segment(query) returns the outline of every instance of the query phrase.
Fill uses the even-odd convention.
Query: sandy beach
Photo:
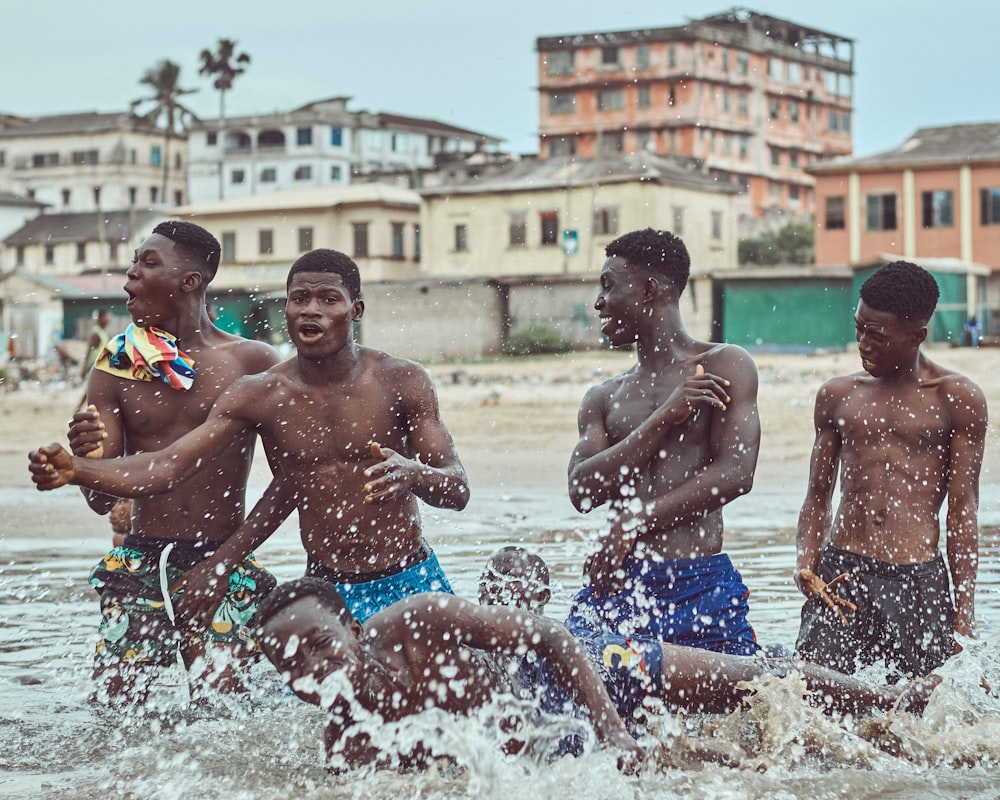
[[[586,388],[633,365],[632,353],[600,351],[545,357],[427,365],[438,388],[443,417],[455,440],[473,487],[563,487],[568,458],[576,439],[576,412]],[[755,354],[760,376],[759,404],[762,426],[762,443],[756,481],[757,487],[804,487],[812,438],[812,408],[817,388],[828,378],[860,369],[855,350],[809,355]],[[65,442],[66,424],[82,391],[77,387],[27,387],[11,392],[0,391],[0,486],[22,486],[31,483],[26,469],[26,453],[35,446],[53,441]],[[989,400],[1000,396],[1000,349],[931,348],[930,358],[969,376],[981,386]],[[1000,483],[1000,454],[994,446],[998,424],[991,422],[982,483]],[[266,481],[266,464],[257,458],[258,479]]]

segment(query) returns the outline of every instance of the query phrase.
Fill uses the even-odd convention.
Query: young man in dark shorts
[[[208,480],[174,485],[161,495],[138,494],[131,512],[131,530],[127,538],[93,569],[90,580],[101,596],[102,623],[95,672],[99,697],[112,701],[141,702],[147,695],[152,668],[175,663],[179,651],[196,693],[209,684],[221,691],[242,691],[243,681],[228,662],[250,659],[246,624],[255,609],[255,597],[275,582],[252,558],[232,567],[228,591],[220,596],[201,627],[182,631],[173,621],[160,577],[161,563],[168,582],[201,561],[237,530],[244,518],[246,482],[256,436],[249,430],[229,449],[206,461]],[[112,459],[125,454],[159,450],[204,422],[213,403],[230,384],[243,376],[264,371],[280,360],[271,346],[229,334],[216,327],[206,315],[206,291],[219,266],[220,244],[207,230],[186,221],[162,222],[137,250],[124,287],[133,324],[99,351],[87,385],[88,410],[76,413],[70,427],[70,445],[75,453]],[[109,513],[118,501],[114,495],[85,490],[88,503],[97,513]]]
[[[898,260],[879,269],[863,284],[855,317],[856,335],[863,371],[829,380],[818,392],[814,416],[816,435],[812,453],[807,496],[800,512],[797,535],[797,583],[806,596],[796,650],[803,657],[848,673],[883,660],[892,672],[924,676],[960,648],[953,635],[974,636],[974,599],[978,560],[978,509],[979,479],[987,427],[987,405],[982,391],[969,379],[931,361],[920,349],[940,293],[933,276],[917,265]],[[939,552],[940,510],[947,496],[946,562]],[[839,472],[841,501],[835,515],[831,503]]]
[[[751,489],[760,440],[756,366],[746,351],[736,346],[699,341],[686,333],[678,305],[689,276],[690,260],[684,243],[670,232],[648,229],[627,234],[608,244],[595,307],[601,318],[601,331],[613,347],[636,346],[637,365],[589,390],[581,403],[578,421],[580,437],[569,464],[569,493],[574,506],[583,513],[607,505],[611,524],[585,565],[586,585],[575,599],[566,624],[575,633],[605,632],[671,642],[732,654],[753,654],[758,647],[747,617],[749,592],[723,548],[723,506]]]
[[[466,476],[450,435],[441,418],[434,386],[426,370],[417,364],[355,343],[352,329],[364,311],[358,267],[345,253],[316,249],[293,263],[287,281],[286,322],[297,354],[268,371],[234,383],[219,398],[205,423],[162,452],[133,456],[116,463],[97,463],[68,455],[57,446],[32,453],[32,475],[39,489],[50,489],[71,482],[128,496],[163,491],[178,482],[201,484],[197,478],[188,481],[213,455],[231,450],[242,438],[258,432],[279,474],[240,531],[174,586],[185,589],[177,607],[190,620],[204,619],[226,588],[218,575],[226,575],[275,530],[275,522],[297,508],[302,542],[308,558],[306,574],[336,585],[356,618],[364,619],[404,597],[423,591],[452,592],[446,576],[423,537],[418,500],[441,508],[463,509],[469,499]]]

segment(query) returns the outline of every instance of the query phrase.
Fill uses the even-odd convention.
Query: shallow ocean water
[[[97,615],[96,596],[85,582],[90,566],[106,551],[110,538],[107,520],[91,513],[78,493],[68,490],[42,495],[29,488],[0,488],[0,593],[0,798],[177,798],[488,797],[607,798],[995,798],[1000,796],[1000,502],[990,504],[997,494],[984,485],[978,606],[981,637],[942,670],[945,678],[922,718],[904,714],[842,720],[825,716],[803,702],[797,679],[762,679],[746,708],[727,716],[666,715],[657,727],[649,761],[639,777],[620,776],[609,753],[594,751],[548,764],[539,757],[506,758],[497,753],[498,735],[487,720],[418,719],[402,734],[437,741],[455,760],[421,773],[378,772],[341,777],[328,774],[320,761],[322,714],[286,693],[267,663],[256,666],[250,703],[224,698],[205,708],[190,705],[180,668],[160,674],[149,708],[129,716],[91,707],[87,702]],[[552,567],[554,598],[547,612],[561,619],[580,580],[580,566],[602,519],[578,515],[560,492],[545,489],[478,492],[462,514],[424,508],[425,530],[458,594],[475,598],[478,574],[487,556],[502,544],[519,543],[540,553]],[[727,509],[727,549],[751,590],[751,618],[762,645],[791,649],[797,628],[800,599],[791,580],[798,496],[794,490],[757,489]],[[305,564],[292,519],[257,554],[283,580],[301,575]],[[538,731],[539,742],[560,732]]]

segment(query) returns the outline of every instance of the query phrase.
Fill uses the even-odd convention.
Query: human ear
[[[202,284],[204,279],[202,274],[197,271],[186,272],[181,281],[182,290],[187,291],[196,291]]]
[[[352,320],[356,321],[360,320],[363,315],[365,306],[363,300],[357,299],[353,305]]]

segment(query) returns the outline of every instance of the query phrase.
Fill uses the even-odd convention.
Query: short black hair
[[[860,296],[865,305],[874,310],[892,313],[900,320],[918,326],[925,326],[932,317],[940,295],[938,284],[927,270],[913,263],[900,260],[882,266],[864,282],[860,290]]]
[[[361,296],[361,281],[360,274],[357,264],[348,256],[342,252],[330,249],[316,249],[302,255],[290,268],[286,282],[286,291],[290,284],[293,276],[298,273],[305,272],[337,273],[342,277],[344,286],[348,290],[351,300],[358,300]]]
[[[512,566],[521,569],[528,578],[539,581],[543,585],[547,587],[550,583],[549,572],[546,562],[538,555],[522,547],[514,545],[508,545],[499,549],[490,557],[484,570],[484,576],[487,571],[496,573]],[[493,565],[498,565],[500,570],[495,569]]]
[[[346,626],[353,619],[340,592],[329,582],[317,578],[305,577],[280,584],[267,594],[253,617],[253,624],[258,630],[258,639],[260,635],[260,631],[267,622],[292,603],[305,598],[314,598],[317,604],[337,614]]]
[[[605,252],[608,257],[620,257],[633,266],[642,266],[659,275],[664,277],[677,288],[679,296],[683,291],[690,275],[690,256],[684,243],[679,237],[668,231],[647,228],[624,234],[606,245]]]
[[[160,223],[154,228],[153,233],[161,235],[171,240],[184,257],[203,273],[207,283],[211,282],[217,273],[221,254],[221,245],[213,235],[201,226],[187,221],[172,220]]]

